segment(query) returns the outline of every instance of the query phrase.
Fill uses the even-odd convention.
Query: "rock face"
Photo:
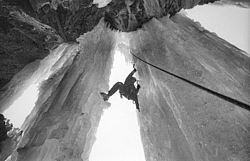
[[[49,54],[49,49],[57,45],[62,42],[62,40],[55,30],[49,26],[41,23],[37,20],[21,10],[14,6],[8,5],[1,0],[0,3],[0,89],[9,82],[11,78],[28,64],[38,59],[42,59]]]
[[[138,70],[142,86],[139,97],[141,112],[139,115],[142,139],[147,161],[164,161],[168,160],[175,161],[225,161],[236,160],[245,161],[250,159],[250,112],[235,105],[210,94],[202,90],[154,68],[144,63],[136,59]],[[188,18],[177,15],[170,19],[168,18],[163,18],[159,20],[154,19],[147,24],[140,30],[131,35],[131,45],[133,43],[134,53],[141,58],[157,66],[211,89],[246,103],[250,105],[250,59],[245,53],[196,24]]]

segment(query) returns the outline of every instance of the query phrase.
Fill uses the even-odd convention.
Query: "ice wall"
[[[108,106],[99,95],[99,91],[108,90],[108,78],[110,71],[112,59],[111,52],[113,45],[112,32],[105,27],[105,26],[102,20],[99,25],[92,31],[83,35],[78,39],[79,43],[79,53],[72,57],[68,58],[64,66],[43,83],[39,99],[30,117],[26,121],[24,126],[25,130],[24,135],[16,151],[9,160],[22,161],[50,161],[54,160],[61,161],[83,161],[87,160],[94,138],[94,134],[98,125],[102,111],[102,109]]]
[[[230,161],[234,160],[245,161],[249,160],[250,138],[250,112],[223,100],[145,64],[134,58],[137,67],[141,86],[139,98],[141,111],[139,117],[143,145],[147,161]],[[99,96],[99,91],[108,91],[108,79],[112,62],[113,34],[102,22],[92,31],[85,34],[78,39],[80,48],[79,53],[67,59],[66,63],[46,81],[42,85],[38,101],[30,116],[26,121],[23,127],[25,130],[24,135],[16,151],[8,161],[87,161],[94,140],[94,136],[102,113],[102,109],[108,106]],[[170,19],[166,17],[159,20],[153,19],[139,30],[128,34],[130,41],[130,46],[135,54],[141,58],[162,68],[211,89],[246,103],[250,104],[250,59],[247,54],[203,28],[189,19],[180,15],[176,15]]]
[[[141,112],[139,116],[141,131],[145,154],[148,161],[229,161],[236,160],[243,161],[250,160],[250,112],[246,110],[234,105],[169,75],[135,59],[137,66],[142,87],[140,91],[139,99],[141,108]],[[153,19],[140,30],[131,34],[131,45],[135,54],[141,58],[151,63],[201,85],[246,103],[250,104],[250,58],[242,51],[211,33],[189,19],[180,15],[177,15],[170,19],[166,17],[159,20]]]

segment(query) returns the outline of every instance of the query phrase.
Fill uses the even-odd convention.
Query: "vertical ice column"
[[[12,160],[23,161],[47,161],[51,160],[72,161],[88,160],[88,156],[94,139],[93,134],[95,133],[103,108],[108,106],[101,98],[99,95],[99,91],[107,90],[108,86],[108,78],[110,71],[112,59],[111,56],[111,51],[113,47],[113,32],[106,28],[103,22],[100,22],[93,31],[87,33],[78,39],[80,51],[75,57],[68,59],[72,62],[69,66],[64,66],[43,83],[37,103],[35,108],[37,109],[35,116],[28,125],[21,141],[18,147],[17,152],[12,155]]]
[[[38,98],[39,93],[39,89],[42,83],[48,79],[52,75],[61,69],[61,68],[69,58],[75,56],[78,47],[74,44],[61,44],[55,49],[50,52],[50,54],[38,63],[36,68],[33,72],[29,72],[34,68],[34,62],[28,65],[19,73],[13,78],[9,85],[9,90],[5,91],[3,99],[3,106],[7,106],[9,103],[9,107],[3,112],[6,118],[10,119],[10,122],[13,123],[14,127],[20,128],[23,123],[25,119],[30,113],[35,105]]]

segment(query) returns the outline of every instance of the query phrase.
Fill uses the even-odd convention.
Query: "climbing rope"
[[[202,86],[196,83],[186,79],[171,72],[165,70],[150,63],[142,59],[134,54],[135,53],[130,52],[132,55],[141,61],[153,67],[170,75],[182,80],[183,81],[192,85],[213,95],[218,97],[219,98],[231,103],[235,105],[245,109],[249,111],[250,111],[250,105],[249,105],[245,103],[230,97],[217,92],[207,88],[207,87]]]

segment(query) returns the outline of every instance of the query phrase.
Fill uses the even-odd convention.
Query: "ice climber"
[[[136,109],[140,112],[139,104],[138,99],[138,95],[137,97],[140,87],[140,86],[138,83],[136,88],[134,84],[136,82],[136,78],[132,76],[137,70],[135,69],[135,65],[133,65],[134,69],[127,77],[124,83],[120,82],[115,83],[112,88],[108,91],[108,94],[107,94],[103,92],[100,93],[104,100],[105,101],[107,101],[111,95],[112,96],[118,89],[119,91],[121,99],[123,96],[127,98],[128,100],[132,100],[134,101],[136,105]]]

